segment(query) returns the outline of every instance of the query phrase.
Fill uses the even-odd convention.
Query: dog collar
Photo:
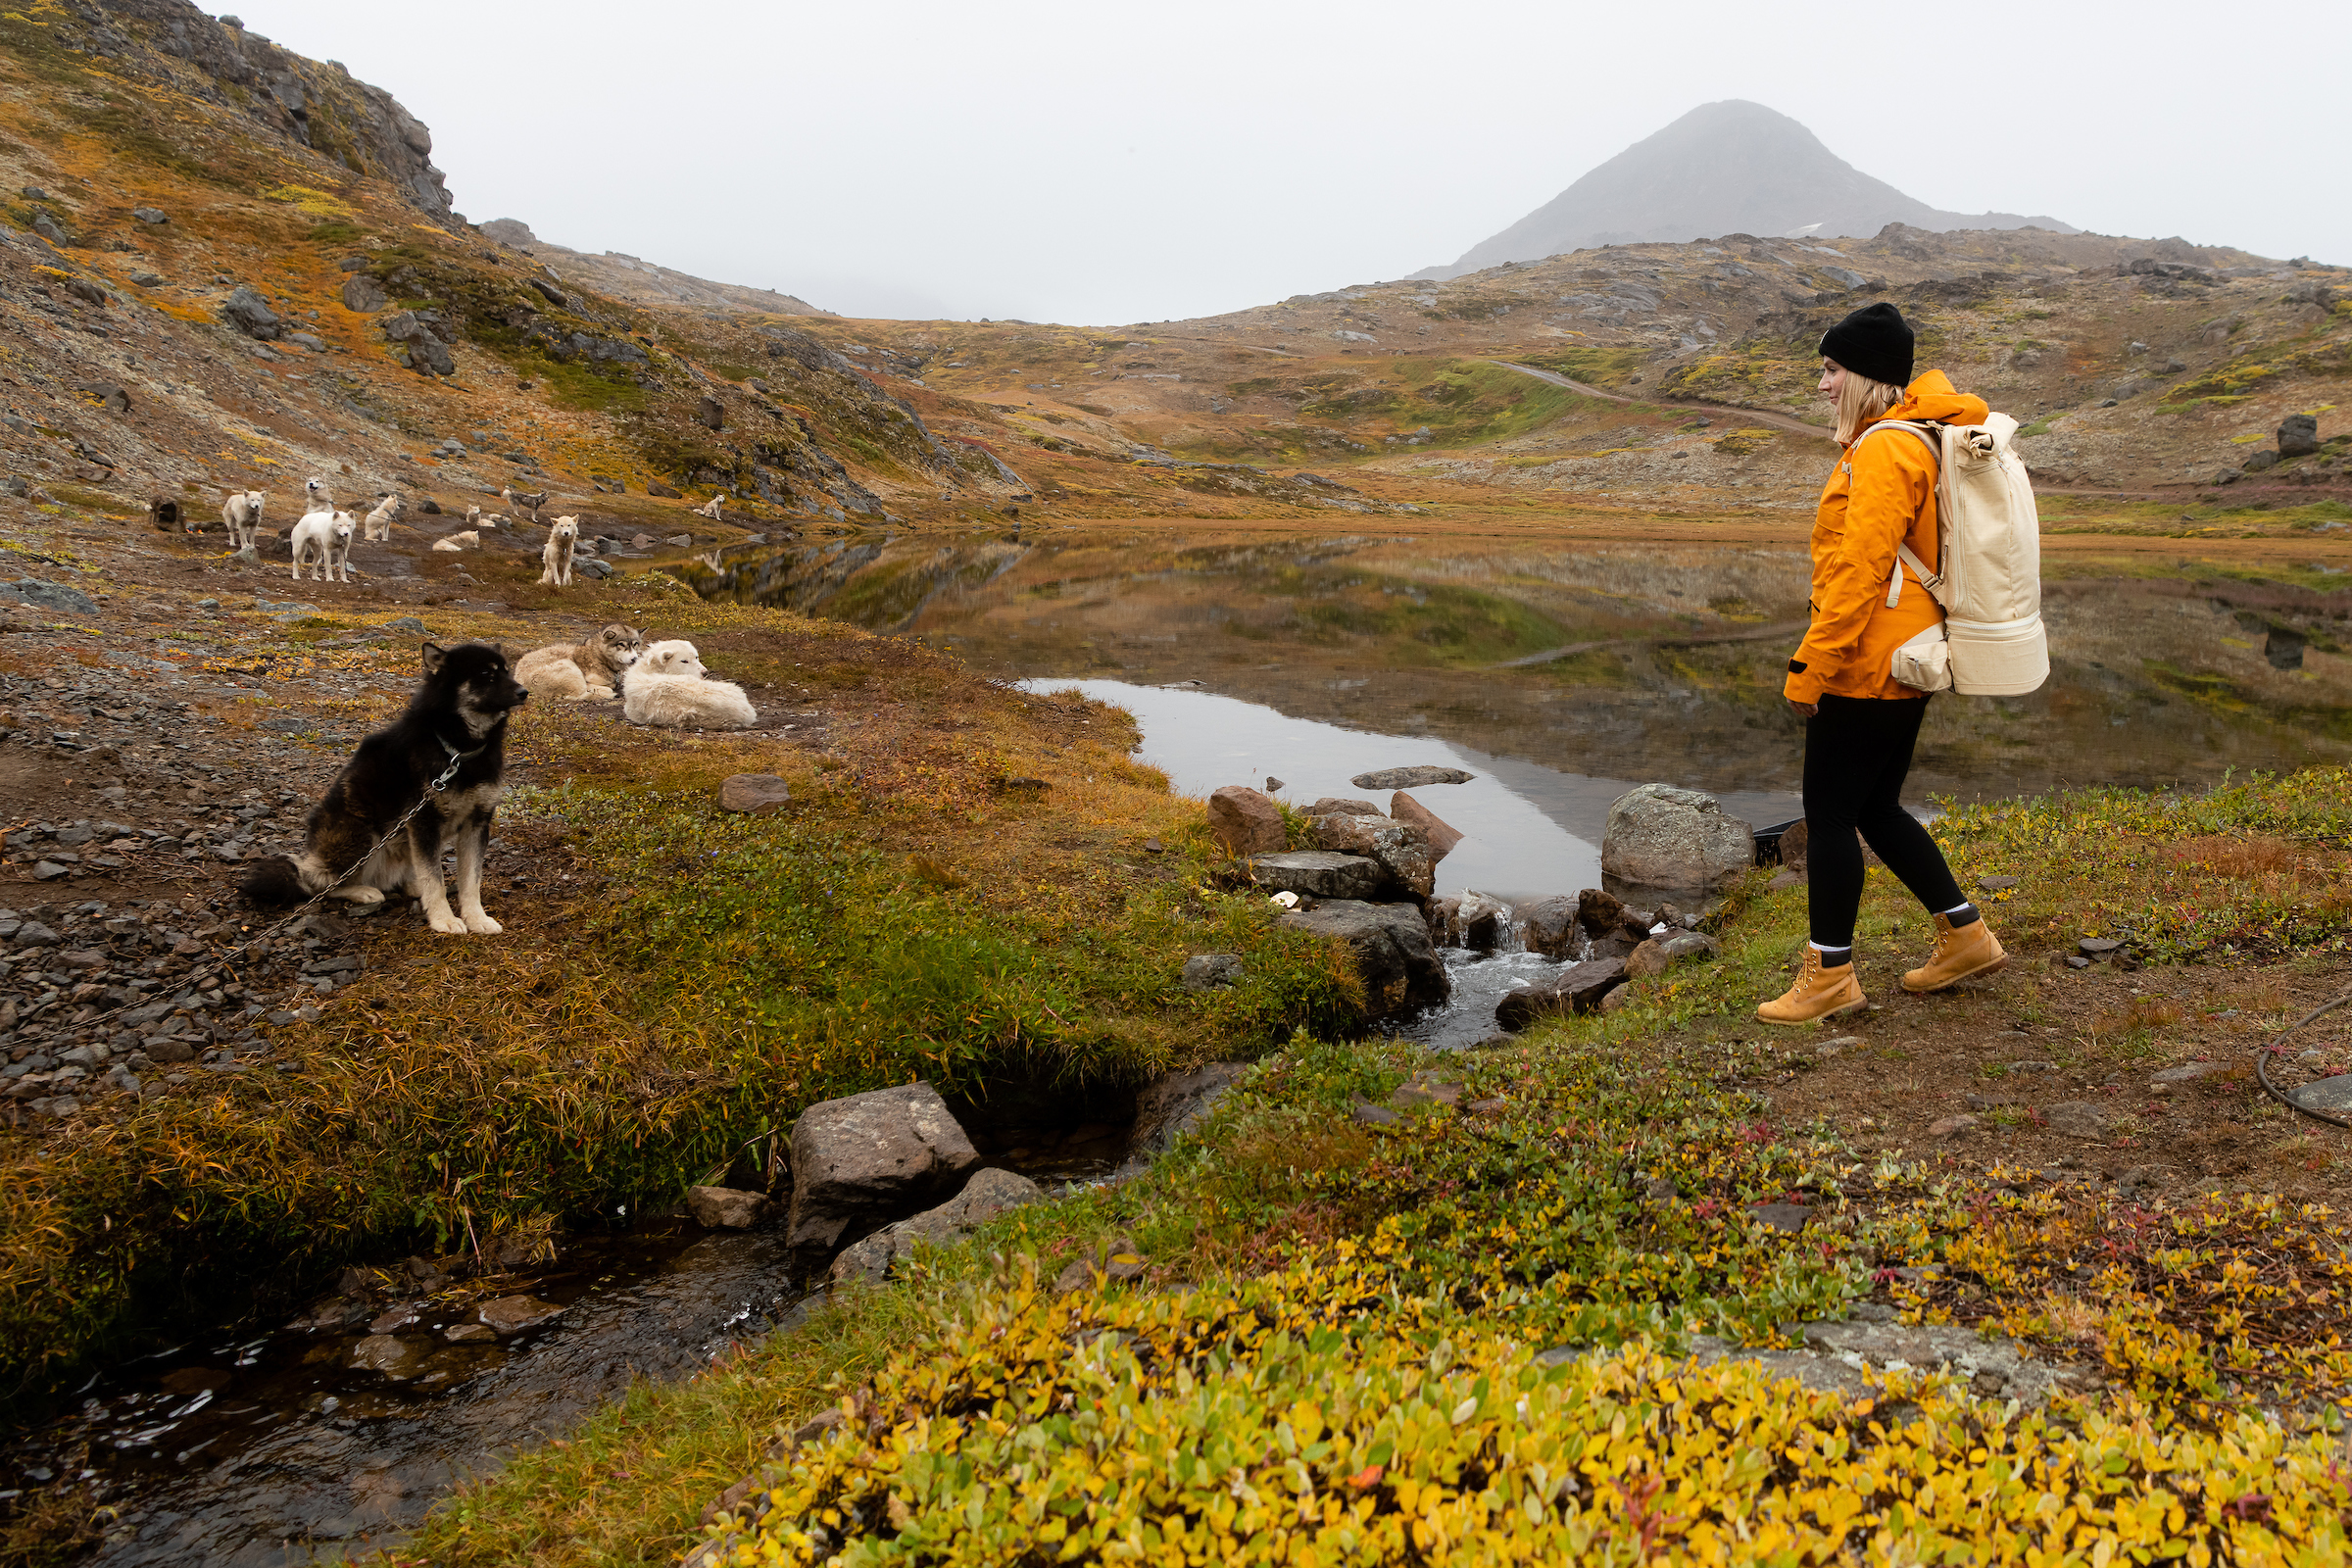
[[[463,752],[449,744],[446,739],[436,735],[436,740],[442,745],[447,756],[453,763],[465,761],[479,755],[487,749],[486,743],[470,751]]]

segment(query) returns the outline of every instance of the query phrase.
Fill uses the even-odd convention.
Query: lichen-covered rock
[[[1755,858],[1751,825],[1723,813],[1712,795],[1662,784],[1646,784],[1620,797],[1609,809],[1602,851],[1602,870],[1627,882],[1662,889],[1711,890],[1729,884],[1751,866]]]
[[[1379,864],[1387,882],[1396,889],[1418,898],[1428,898],[1434,889],[1435,860],[1427,834],[1421,828],[1383,816],[1335,815],[1313,818],[1311,837],[1316,849],[1369,858]]]
[[[791,1144],[793,1186],[788,1228],[789,1243],[796,1248],[832,1248],[849,1232],[868,1230],[936,1203],[980,1163],[978,1153],[936,1091],[926,1082],[867,1092],[808,1107],[796,1123]]]
[[[1257,856],[1250,861],[1250,878],[1261,888],[1271,892],[1289,892],[1319,899],[1369,899],[1377,896],[1388,877],[1383,865],[1372,858],[1318,850]]]

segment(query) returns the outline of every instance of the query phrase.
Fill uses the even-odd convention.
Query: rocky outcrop
[[[1739,878],[1755,860],[1751,825],[1724,814],[1712,795],[1663,784],[1646,784],[1627,793],[1611,805],[1601,854],[1605,873],[1641,886],[1679,890],[1715,890]]]
[[[1009,1171],[993,1168],[978,1170],[956,1197],[934,1208],[887,1226],[844,1250],[830,1265],[829,1276],[836,1283],[857,1279],[878,1284],[920,1245],[945,1246],[968,1237],[983,1224],[1010,1210],[1041,1199],[1045,1194],[1034,1181]]]
[[[802,1112],[790,1142],[793,1187],[787,1232],[795,1248],[826,1248],[940,1201],[980,1162],[978,1153],[938,1094],[926,1082],[869,1092],[820,1103]]]
[[[1371,1016],[1379,1017],[1441,1002],[1450,995],[1450,984],[1419,907],[1409,904],[1375,904],[1353,901],[1332,901],[1309,910],[1294,910],[1279,917],[1282,926],[1346,942],[1356,965]]]
[[[310,60],[225,19],[216,20],[185,0],[105,0],[104,11],[79,5],[85,27],[63,22],[53,25],[61,43],[106,57],[111,72],[168,85],[181,93],[228,109],[288,143],[315,151],[344,169],[378,177],[397,189],[403,200],[436,222],[456,220],[443,172],[431,163],[432,133],[386,90],[356,80],[340,63]]]
[[[1320,850],[1257,856],[1250,861],[1250,874],[1257,886],[1270,892],[1289,892],[1319,899],[1366,900],[1378,896],[1388,878],[1381,863],[1371,858]]]
[[[1288,833],[1278,806],[1262,792],[1243,786],[1226,786],[1212,793],[1207,806],[1208,824],[1212,834],[1231,856],[1246,856],[1278,853],[1288,848]]]

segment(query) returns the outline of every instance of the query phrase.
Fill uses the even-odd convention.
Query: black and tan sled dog
[[[502,649],[476,643],[444,649],[428,641],[422,647],[423,678],[399,719],[365,738],[310,816],[302,853],[259,861],[242,885],[246,896],[262,906],[294,904],[334,886],[331,897],[361,905],[380,904],[386,891],[406,891],[418,899],[433,930],[448,934],[497,934],[503,928],[481,908],[480,881],[492,821],[502,794],[503,748],[509,714],[528,699]],[[455,846],[459,907],[453,913],[441,872],[441,855]],[[378,846],[378,840],[415,808],[406,827]],[[431,789],[447,773],[439,794]]]

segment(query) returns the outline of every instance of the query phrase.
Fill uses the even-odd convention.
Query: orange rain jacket
[[[1784,693],[1792,702],[1814,704],[1825,694],[1867,699],[1914,699],[1922,693],[1891,678],[1890,659],[1895,648],[1944,618],[1942,610],[1907,566],[1896,608],[1886,607],[1898,543],[1905,542],[1931,571],[1939,569],[1936,503],[1936,463],[1924,442],[1906,431],[1886,431],[1873,436],[1867,426],[1837,465],[1820,499],[1812,537],[1811,624],[1789,666]],[[1976,424],[1985,419],[1989,408],[1981,398],[1958,394],[1943,372],[1932,369],[1914,380],[1883,419]]]

